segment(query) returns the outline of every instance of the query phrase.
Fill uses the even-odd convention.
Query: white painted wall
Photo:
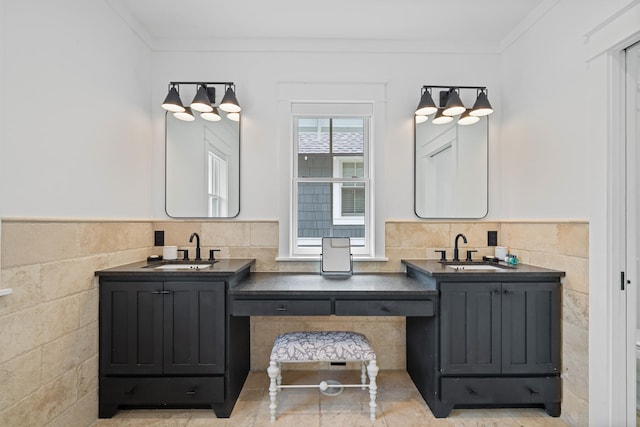
[[[621,222],[614,206],[624,200],[618,198],[617,172],[624,161],[619,146],[622,136],[616,129],[622,121],[617,104],[620,100],[616,84],[617,51],[640,39],[640,2],[624,0],[599,1],[563,0],[502,54],[503,91],[502,156],[501,169],[503,180],[500,212],[507,218],[588,218],[590,223],[589,300],[589,425],[623,425],[624,413],[620,409],[624,404],[624,342],[616,342],[616,329],[624,331],[624,310],[620,308],[622,295],[618,290],[619,272],[624,269],[624,259],[615,243]],[[616,318],[622,318],[622,323],[614,324]],[[614,379],[620,372],[623,378]]]
[[[25,1],[3,0],[3,54],[0,110],[4,123],[0,136],[0,217],[148,218],[151,210],[149,105],[150,99],[150,50],[102,0]]]
[[[501,196],[496,211],[500,212],[500,216],[507,219],[588,218],[590,193],[589,141],[590,137],[588,112],[591,108],[600,113],[595,119],[604,123],[606,119],[605,104],[589,105],[590,93],[594,90],[587,82],[589,67],[587,60],[587,33],[628,4],[629,0],[594,1],[562,0],[532,28],[505,50],[501,57],[502,90],[501,155]],[[604,85],[606,76],[601,76]]]
[[[278,164],[277,106],[276,83],[286,81],[336,82],[353,81],[386,82],[388,91],[384,161],[384,182],[378,183],[379,196],[386,201],[385,219],[413,219],[413,133],[411,119],[421,84],[487,84],[496,112],[490,119],[490,201],[488,218],[584,218],[588,216],[588,157],[584,145],[588,137],[581,109],[571,108],[559,115],[547,106],[584,105],[586,67],[583,36],[600,21],[628,1],[588,2],[563,1],[501,55],[421,53],[345,53],[341,42],[335,42],[335,52],[220,51],[152,53],[103,1],[27,2],[5,0],[2,115],[5,123],[1,134],[0,216],[81,217],[164,217],[163,167],[164,163],[163,112],[159,106],[169,80],[231,79],[237,83],[238,96],[244,108],[242,136],[242,186],[241,219],[277,219],[278,176],[284,171]],[[97,99],[96,108],[85,108]],[[576,19],[575,10],[581,10],[580,19]],[[47,111],[35,119],[35,112]]]

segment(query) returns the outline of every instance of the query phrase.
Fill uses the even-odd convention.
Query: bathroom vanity
[[[406,343],[407,369],[415,384],[436,417],[446,417],[454,407],[541,406],[552,416],[560,415],[561,293],[560,280],[564,272],[524,265],[510,267],[503,264],[463,263],[452,264],[428,260],[403,260],[407,273],[356,274],[338,277],[309,273],[249,272],[255,260],[221,260],[210,266],[190,264],[170,266],[141,262],[96,272],[100,282],[99,418],[112,417],[119,407],[212,407],[218,417],[229,417],[250,368],[250,316],[406,316]]]
[[[249,370],[250,358],[249,325],[248,318],[231,317],[227,301],[228,289],[248,276],[255,260],[219,260],[207,267],[201,266],[210,263],[164,265],[157,263],[140,262],[96,272],[100,282],[99,351],[99,418],[111,418],[119,407],[212,407],[218,417],[229,417]]]
[[[436,417],[446,417],[454,407],[529,406],[543,406],[549,415],[559,416],[561,407],[561,282],[563,272],[525,265],[509,266],[504,264],[458,263],[453,264],[426,260],[403,260],[408,275],[439,291],[439,301],[435,315],[429,322],[407,318],[407,369],[414,382]]]

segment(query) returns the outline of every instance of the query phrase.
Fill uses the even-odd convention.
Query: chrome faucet
[[[196,251],[195,260],[200,262],[201,258],[200,238],[197,233],[193,233],[190,237],[189,241],[190,243],[192,242],[194,237],[196,238]],[[466,243],[466,238],[465,241]]]
[[[458,240],[461,236],[465,244],[467,243],[467,239],[465,235],[461,233],[456,236],[455,241],[453,259],[453,261],[460,261],[459,258]]]

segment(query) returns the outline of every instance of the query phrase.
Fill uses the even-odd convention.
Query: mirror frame
[[[166,110],[165,114],[164,133],[165,140],[164,149],[165,149],[164,158],[164,205],[165,214],[170,218],[175,219],[192,219],[215,220],[224,220],[237,218],[239,216],[241,208],[241,132],[242,114],[240,114],[238,122],[238,205],[237,212],[232,216],[172,216],[168,211],[168,183],[169,177],[167,172],[168,160],[168,140],[167,136],[168,131],[167,122],[168,115],[173,114]],[[227,120],[225,117],[223,120]]]
[[[433,219],[437,220],[442,219],[483,219],[488,215],[489,207],[489,143],[489,121],[487,116],[480,118],[486,120],[486,136],[485,140],[486,148],[485,152],[486,172],[484,179],[486,188],[486,195],[484,201],[482,216],[467,216],[463,215],[447,216],[422,216],[418,214],[418,200],[417,196],[418,186],[418,175],[417,171],[418,165],[418,159],[417,146],[418,142],[417,137],[417,126],[415,115],[413,119],[414,131],[414,142],[413,146],[414,168],[414,213],[418,218],[425,219]],[[469,126],[474,126],[473,124]]]

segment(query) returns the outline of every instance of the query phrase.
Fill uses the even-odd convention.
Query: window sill
[[[278,262],[320,262],[321,258],[318,254],[318,256],[299,256],[277,257],[276,260]],[[386,257],[379,257],[357,256],[353,256],[353,262],[386,262],[390,260]]]

